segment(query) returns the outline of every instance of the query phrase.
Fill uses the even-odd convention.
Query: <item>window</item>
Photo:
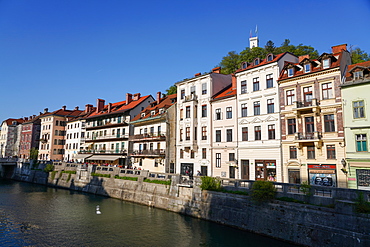
[[[190,158],[193,159],[194,159],[195,155],[195,151],[193,150],[191,150],[190,153]]]
[[[195,86],[191,86],[190,90],[191,94],[195,94],[196,89]]]
[[[314,131],[314,117],[312,116],[308,117],[305,117],[305,123],[306,129],[306,133],[313,133]]]
[[[305,63],[304,68],[305,73],[307,73],[311,71],[311,64],[306,64]]]
[[[248,141],[248,127],[242,127],[242,141]]]
[[[261,140],[261,126],[256,126],[254,127],[255,133],[255,140]]]
[[[183,141],[183,129],[180,129],[180,141]]]
[[[194,127],[194,140],[197,140],[197,127]]]
[[[364,118],[365,116],[364,111],[365,113],[364,108],[364,102],[362,99],[361,101],[357,101],[353,102],[353,116],[355,119],[358,118]]]
[[[324,124],[325,132],[333,132],[335,131],[334,114],[327,114],[329,115],[324,115]]]
[[[294,69],[293,68],[289,68],[288,71],[288,77],[292,77],[294,74]]]
[[[215,117],[215,120],[221,120],[221,108],[219,108],[215,110],[215,115],[216,113]]]
[[[182,149],[180,149],[180,158],[181,160],[184,156],[184,150]]]
[[[221,142],[221,130],[216,130],[216,136],[215,141],[217,142]]]
[[[254,115],[260,115],[260,103],[261,102],[258,101],[254,102]]]
[[[267,56],[267,60],[268,62],[273,60],[273,56],[274,55],[270,54]]]
[[[216,153],[216,167],[219,168],[221,167],[221,153]]]
[[[268,125],[268,139],[275,139],[275,125]]]
[[[202,86],[202,95],[207,94],[207,83],[203,83]]]
[[[202,159],[206,159],[207,154],[206,156],[207,153],[206,151],[207,149],[206,148],[202,148]]]
[[[323,60],[323,68],[325,69],[330,67],[330,59],[327,59]]]
[[[313,146],[307,146],[307,159],[315,159],[315,147]]]
[[[266,88],[272,88],[273,86],[273,74],[270,74],[266,75]]]
[[[295,97],[294,90],[287,90],[286,93],[287,105],[292,105],[294,103],[295,99]]]
[[[199,106],[195,105],[194,110],[194,118],[197,118],[197,114],[198,110],[197,111],[198,107]]]
[[[247,104],[245,103],[246,104],[241,104],[241,117],[247,117]]]
[[[186,127],[186,140],[190,140],[190,127]]]
[[[202,105],[202,117],[207,117],[207,105]]]
[[[274,113],[274,100],[272,99],[268,99],[267,102],[267,112],[270,113]]]
[[[228,142],[232,142],[233,141],[232,130],[233,129],[227,129],[226,132],[226,141]]]
[[[183,120],[183,109],[180,109],[180,120]]]
[[[260,90],[259,83],[259,78],[257,77],[258,78],[253,78],[253,91],[259,91]]]
[[[186,118],[190,118],[190,106],[186,106]]]
[[[243,94],[247,93],[247,83],[244,79],[244,81],[241,81],[241,94]]]
[[[291,134],[295,134],[296,132],[296,119],[288,119],[288,135]]]
[[[312,86],[308,86],[310,87],[305,87],[303,88],[304,96],[304,102],[305,106],[309,106],[312,105],[313,92],[312,91]]]
[[[259,58],[256,58],[254,62],[255,65],[258,65],[259,63]]]
[[[356,80],[362,78],[363,78],[363,71],[357,71],[353,73],[353,79]]]
[[[297,148],[294,146],[290,146],[290,159],[297,159]]]
[[[232,117],[232,107],[227,107],[226,110],[226,117],[227,119],[231,119]]]
[[[229,161],[235,161],[235,153],[229,153]]]
[[[184,99],[185,97],[185,90],[183,88],[181,91],[181,99]]]
[[[326,83],[322,84],[322,98],[324,99],[328,99],[333,98],[333,94],[332,83]]]
[[[207,140],[207,127],[206,126],[202,126],[202,140]]]
[[[335,145],[328,145],[326,146],[327,148],[327,159],[336,159]]]
[[[356,134],[356,151],[358,152],[362,152],[367,151],[367,143],[366,134]]]

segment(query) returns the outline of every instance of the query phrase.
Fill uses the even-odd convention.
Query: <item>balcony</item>
[[[308,144],[310,143],[314,143],[314,144],[317,148],[321,148],[322,144],[322,134],[323,133],[315,131],[317,132],[307,133],[296,133],[294,142],[295,142],[299,144],[299,148],[301,148],[305,142],[306,143]]]
[[[129,124],[123,121],[121,122],[114,123],[110,122],[102,123],[96,126],[91,126],[87,124],[85,126],[87,131],[88,130],[94,130],[108,128],[119,127],[123,126],[127,126]]]
[[[198,99],[197,95],[193,94],[192,94],[185,96],[185,97],[182,101],[183,103],[188,102],[195,101],[196,103]]]
[[[156,149],[152,150],[134,150],[131,156],[141,157],[148,156],[153,156],[157,157],[161,156],[165,156],[165,149]]]
[[[145,141],[162,141],[166,140],[166,136],[162,133],[149,133],[145,134],[139,134],[131,136],[129,137],[130,141],[136,141],[134,142]]]
[[[109,135],[101,136],[87,137],[85,138],[85,142],[97,142],[112,141],[116,141],[126,139],[128,139],[129,135],[127,134],[117,134],[115,135]]]
[[[316,98],[311,99],[313,100],[308,101],[300,102],[302,101],[298,101],[294,102],[296,103],[295,109],[294,107],[293,109],[298,117],[301,114],[314,113],[319,114],[320,111],[319,102]]]
[[[125,149],[89,149],[87,150],[81,150],[80,149],[79,154],[111,154],[123,154],[127,153],[127,150]]]

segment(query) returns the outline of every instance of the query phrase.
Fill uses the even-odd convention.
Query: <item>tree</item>
[[[352,62],[352,64],[361,63],[361,62],[370,61],[370,56],[365,52],[359,48],[357,48],[353,50],[351,48],[350,50]]]
[[[177,92],[177,87],[174,85],[171,86],[171,87],[166,90],[166,95],[176,94]]]
[[[276,46],[275,48],[274,42],[273,42],[270,40],[266,43],[265,48],[266,52],[269,53],[274,53]]]
[[[34,148],[32,148],[31,147],[30,152],[29,158],[32,160],[37,160],[38,158],[38,149]]]
[[[239,54],[234,51],[230,51],[227,56],[223,57],[222,61],[221,61],[220,65],[222,69],[222,73],[224,74],[228,74],[233,73],[240,67],[241,62],[242,62],[240,58],[241,58]]]

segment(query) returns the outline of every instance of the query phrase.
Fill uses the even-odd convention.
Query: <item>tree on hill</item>
[[[177,87],[174,85],[171,86],[171,87],[166,90],[166,95],[169,95],[177,93]]]
[[[361,62],[370,61],[370,56],[365,52],[359,48],[357,48],[353,50],[350,47],[351,58],[352,60],[352,64],[361,63]]]

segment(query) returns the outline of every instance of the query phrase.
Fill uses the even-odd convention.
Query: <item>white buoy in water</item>
[[[101,214],[100,208],[98,204],[96,207],[96,214]]]

